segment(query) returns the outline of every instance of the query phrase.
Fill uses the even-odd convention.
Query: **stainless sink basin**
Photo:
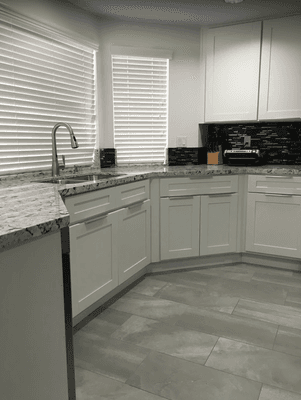
[[[68,184],[78,183],[89,182],[95,182],[121,176],[122,174],[105,174],[99,173],[101,174],[96,174],[78,175],[70,177],[45,178],[43,179],[33,181],[35,182],[44,183],[59,184],[63,184],[61,185]]]

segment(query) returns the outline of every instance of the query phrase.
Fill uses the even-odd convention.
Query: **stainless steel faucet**
[[[56,133],[57,129],[61,126],[63,126],[67,128],[70,134],[71,142],[71,147],[74,148],[78,148],[78,144],[72,128],[70,124],[62,122],[58,122],[60,123],[55,124],[52,130],[52,175],[53,177],[61,175],[60,174],[60,166],[58,160],[57,152],[56,139]],[[65,160],[64,156],[62,156],[63,160],[63,165],[65,168]]]

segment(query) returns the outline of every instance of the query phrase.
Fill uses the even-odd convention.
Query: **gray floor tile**
[[[232,296],[221,294],[218,290],[208,289],[206,285],[206,287],[197,289],[175,284],[169,283],[160,290],[155,296],[156,297],[181,303],[196,307],[218,311],[231,314],[239,299],[240,298]]]
[[[195,271],[190,271],[186,272],[182,271],[180,272],[176,272],[165,274],[160,274],[154,275],[154,279],[165,282],[177,284],[191,288],[195,288],[197,289],[202,288],[207,285],[208,282],[211,283],[215,281],[217,277],[204,274],[202,275]]]
[[[249,317],[285,326],[294,328],[301,329],[301,320],[300,309],[293,307],[288,306],[271,304],[267,303],[263,303],[241,299],[238,303],[233,313],[235,315],[249,316]]]
[[[126,381],[129,385],[137,387],[172,400],[220,400],[257,400],[260,392],[261,384],[257,382],[253,382],[246,379],[229,374],[209,368],[187,361],[156,352],[152,352],[141,364],[132,376]]]
[[[152,394],[130,386],[112,379],[106,377],[80,368],[75,368],[76,378],[76,399],[79,400],[162,400],[162,398]]]
[[[131,317],[131,314],[123,312],[118,311],[110,308],[108,308],[98,315],[80,330],[83,332],[89,332],[97,334],[102,337],[108,337],[117,329],[129,318]]]
[[[255,272],[252,279],[253,280],[264,282],[272,283],[274,284],[278,284],[285,287],[286,286],[299,288],[301,291],[301,275],[299,278],[295,276],[293,276],[293,273],[289,271],[285,273],[279,274],[268,271],[269,272]]]
[[[132,292],[143,294],[149,296],[154,296],[162,287],[166,285],[166,282],[165,282],[150,278],[151,277],[146,277],[145,279],[131,289],[131,293]]]
[[[111,308],[121,311],[128,312],[132,314],[152,319],[161,320],[166,323],[174,324],[180,315],[187,310],[187,306],[183,304],[179,304],[175,302],[154,297],[142,295],[137,293],[129,292],[121,298],[111,305]]]
[[[207,268],[203,268],[195,272],[202,274],[215,276],[219,278],[233,279],[235,280],[249,282],[252,278],[254,274],[254,270],[246,267],[246,266],[239,264],[240,265],[228,266],[223,266]]]
[[[265,385],[263,385],[260,395],[259,400],[301,400],[301,395],[294,393],[282,390],[278,388],[272,387]]]
[[[170,325],[165,324],[157,321],[137,316],[131,316],[112,336],[113,338],[130,342],[143,347],[201,364],[205,363],[218,338],[218,337],[204,333]]]
[[[220,370],[273,386],[297,393],[301,393],[301,358],[243,343],[227,339],[220,338],[214,348],[205,365]]]
[[[301,330],[292,328],[284,327],[280,326],[278,331],[274,345],[274,350],[301,357]]]
[[[176,323],[176,325],[192,329],[195,329],[210,334],[238,340],[244,342],[272,349],[277,330],[277,325],[235,315],[230,315],[210,310],[191,308],[180,316]]]
[[[103,339],[98,335],[86,332],[80,331],[74,335],[74,351],[75,365],[82,368],[105,375],[120,381],[125,382],[147,355],[149,350],[124,342],[113,339]]]
[[[287,294],[287,290],[278,285],[265,282],[254,281],[246,282],[241,281],[239,283],[233,280],[229,279],[217,279],[212,283],[207,285],[207,290],[212,290],[218,292],[222,295],[227,295],[244,299],[252,300],[261,302],[265,302],[277,304],[284,304]]]
[[[286,302],[292,303],[301,304],[301,289],[297,288],[290,288],[288,291],[288,296],[287,294]]]

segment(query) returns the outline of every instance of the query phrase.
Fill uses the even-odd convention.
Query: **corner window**
[[[121,55],[112,55],[113,107],[114,129],[114,138],[115,148],[117,152],[117,161],[118,165],[125,164],[133,164],[154,163],[164,164],[166,157],[167,140],[168,130],[168,81],[169,59],[165,58],[141,57]]]
[[[66,122],[72,126],[79,145],[78,149],[71,149],[69,133],[61,126],[57,132],[57,141],[58,155],[66,155],[66,166],[91,164],[96,135],[96,128],[95,49],[75,42],[47,28],[36,27],[26,21],[20,22],[20,18],[11,18],[0,11],[0,170],[0,174],[6,174],[27,171],[50,169],[52,161],[52,147],[51,132],[54,125],[58,122]]]

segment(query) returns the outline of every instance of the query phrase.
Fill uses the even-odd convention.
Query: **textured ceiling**
[[[140,1],[130,0],[66,0],[69,2],[96,15],[123,20],[131,21],[188,25],[189,26],[214,25],[239,22],[243,21],[277,17],[295,14],[301,14],[301,0],[245,0],[241,3],[237,4],[227,4],[222,0],[175,0],[171,1],[145,0]]]

